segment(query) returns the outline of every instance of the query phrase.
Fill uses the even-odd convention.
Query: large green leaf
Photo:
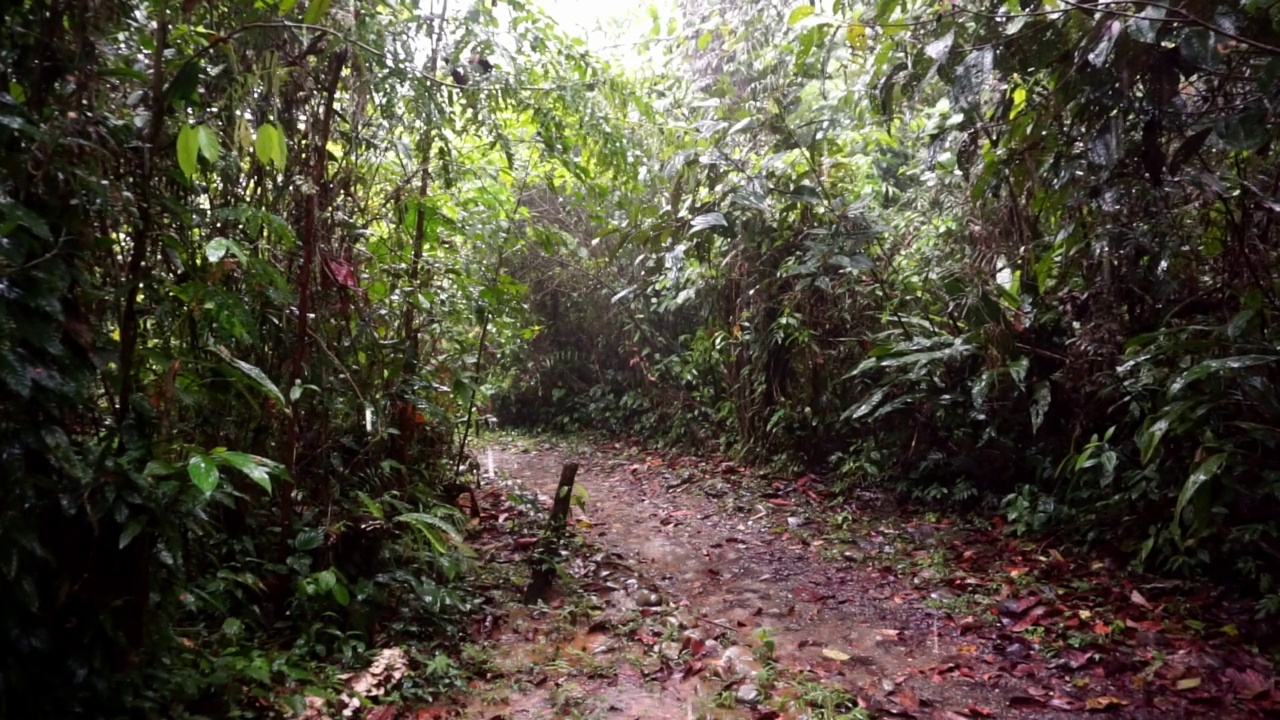
[[[280,474],[284,472],[283,466],[275,462],[262,457],[241,452],[229,451],[224,451],[211,456],[220,464],[228,465],[242,472],[253,481],[269,492],[273,491],[270,474]]]
[[[257,158],[265,165],[272,165],[278,168],[282,168],[286,165],[287,149],[283,133],[274,125],[270,123],[264,123],[258,127],[254,145]]]
[[[1224,452],[1210,456],[1201,462],[1192,472],[1184,484],[1178,499],[1174,516],[1174,523],[1181,523],[1182,512],[1185,507],[1208,480],[1212,478],[1221,468],[1229,454]]]
[[[218,486],[220,479],[220,475],[215,463],[208,457],[200,453],[191,457],[188,463],[188,473],[191,480],[198,488],[206,493],[210,493]]]
[[[200,150],[200,143],[197,129],[187,124],[179,132],[176,143],[178,165],[183,172],[189,179],[194,175],[198,167],[198,158]]]
[[[304,23],[309,24],[316,24],[320,22],[328,12],[332,0],[311,0],[307,7],[304,17]]]
[[[195,127],[195,131],[198,143],[200,153],[211,163],[216,163],[220,155],[220,145],[216,133],[207,125],[203,124]]]
[[[1215,359],[1202,362],[1183,373],[1169,386],[1168,394],[1171,398],[1191,383],[1208,376],[1220,374],[1229,371],[1251,367],[1277,361],[1280,357],[1261,355],[1247,355]]]
[[[287,404],[283,395],[276,384],[269,379],[264,372],[257,367],[233,357],[224,347],[219,346],[216,351],[230,364],[238,369],[253,381],[279,403],[284,408]]]

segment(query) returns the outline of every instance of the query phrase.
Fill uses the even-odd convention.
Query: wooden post
[[[576,475],[579,467],[576,462],[568,462],[563,465],[556,493],[546,527],[531,559],[532,574],[530,582],[525,591],[524,601],[527,605],[546,601],[557,571],[552,556],[558,549],[567,523]]]

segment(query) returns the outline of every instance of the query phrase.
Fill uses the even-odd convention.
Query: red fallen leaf
[[[1238,697],[1245,700],[1252,700],[1265,693],[1269,693],[1274,685],[1274,680],[1265,676],[1254,670],[1250,669],[1238,670],[1234,668],[1228,668],[1224,675],[1230,680]]]
[[[518,548],[525,548],[530,547],[536,544],[538,540],[536,537],[526,537],[522,538],[518,538],[514,541],[514,545]]]
[[[387,705],[370,708],[364,714],[364,720],[394,720],[398,714],[398,710],[395,706]]]
[[[1132,603],[1149,610],[1153,609],[1152,606],[1137,589],[1131,591],[1129,598]]]
[[[1038,624],[1039,618],[1047,612],[1048,608],[1042,604],[1034,607],[1020,620],[1011,627],[1011,632],[1021,632],[1026,630],[1032,626]]]
[[[907,711],[913,713],[919,710],[920,706],[920,701],[917,695],[908,688],[902,687],[887,696]]]
[[[1004,601],[999,604],[998,609],[999,613],[1004,615],[1013,616],[1021,615],[1039,603],[1040,600],[1039,596],[1033,593],[1021,598],[1012,598]]]
[[[685,665],[681,672],[680,677],[683,680],[698,674],[705,669],[705,663],[701,661],[695,661]]]
[[[1032,665],[1025,663],[1021,663],[1014,667],[1011,673],[1013,676],[1019,678],[1036,676],[1038,670]]]
[[[1137,621],[1126,619],[1125,623],[1127,628],[1148,632],[1158,632],[1164,628],[1160,621],[1153,620],[1145,621]]]
[[[935,682],[942,682],[942,676],[949,672],[955,671],[958,666],[953,663],[946,663],[930,668],[934,677],[931,679]]]
[[[770,504],[779,507],[793,507],[794,503],[784,499],[780,498],[771,498],[766,500]]]
[[[1085,707],[1084,703],[1076,699],[1067,697],[1056,697],[1047,702],[1048,706],[1055,709],[1072,712],[1077,712]]]
[[[1110,626],[1100,621],[1094,624],[1092,628],[1093,632],[1099,635],[1108,635],[1112,632]]]
[[[1043,699],[1025,695],[1016,695],[1008,698],[1007,702],[1010,707],[1017,708],[1037,708],[1045,706]]]
[[[1049,688],[1041,686],[1031,686],[1026,688],[1026,691],[1029,695],[1039,697],[1047,697],[1052,695],[1053,691]]]
[[[1083,650],[1073,649],[1061,651],[1060,659],[1061,664],[1075,671],[1088,664],[1092,658],[1092,653]]]
[[[994,713],[991,709],[970,703],[963,712],[963,714],[969,717],[993,717]]]
[[[1028,572],[1031,568],[1024,566],[1006,566],[1001,569],[1010,574],[1011,577],[1017,577]]]

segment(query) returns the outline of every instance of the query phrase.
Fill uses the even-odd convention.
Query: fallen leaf
[[[893,699],[896,703],[909,712],[914,712],[920,709],[920,701],[917,695],[908,688],[903,687],[888,695],[889,698]]]
[[[1076,699],[1067,697],[1057,697],[1050,699],[1047,703],[1048,706],[1054,709],[1073,712],[1077,712],[1085,707],[1084,703]]]
[[[1112,632],[1110,626],[1100,621],[1094,624],[1092,628],[1093,632],[1099,635],[1108,635]]]
[[[1201,682],[1201,678],[1197,677],[1189,677],[1178,680],[1175,686],[1177,690],[1189,690],[1200,686]]]
[[[1021,598],[1014,598],[1001,602],[998,609],[1000,614],[1011,616],[1017,616],[1027,611],[1039,603],[1040,599],[1038,595],[1034,594],[1030,594]]]
[[[397,707],[392,705],[384,705],[371,708],[366,711],[364,715],[364,720],[394,720],[397,716]]]
[[[1135,589],[1131,592],[1129,597],[1130,601],[1139,606],[1149,610],[1153,608],[1151,605],[1139,591]]]
[[[841,662],[847,661],[852,658],[850,655],[841,651],[829,648],[823,648],[821,652],[826,657]]]
[[[1128,701],[1123,700],[1112,696],[1097,696],[1099,697],[1089,698],[1085,703],[1085,708],[1090,711],[1106,711],[1111,709],[1128,705]]]
[[[1010,630],[1015,633],[1022,632],[1039,623],[1039,618],[1047,612],[1048,608],[1043,605],[1037,605],[1027,612],[1025,616],[1011,627]]]
[[[963,713],[970,717],[994,717],[994,712],[986,707],[978,706],[974,704],[969,704]]]
[[[1273,680],[1252,669],[1238,670],[1234,668],[1228,668],[1225,673],[1226,678],[1231,681],[1237,696],[1245,700],[1251,700],[1271,691],[1274,684]]]
[[[1008,702],[1009,707],[1018,708],[1022,708],[1043,707],[1045,703],[1042,699],[1026,695],[1016,695],[1009,697]]]

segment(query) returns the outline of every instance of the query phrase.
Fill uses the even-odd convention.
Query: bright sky
[[[674,0],[534,0],[570,34],[585,37],[589,48],[597,51],[621,43],[636,42],[647,37],[652,26],[649,10],[651,4],[658,7],[664,24],[674,10]],[[608,28],[604,33],[600,31],[601,26]],[[625,25],[619,26],[624,19]]]

